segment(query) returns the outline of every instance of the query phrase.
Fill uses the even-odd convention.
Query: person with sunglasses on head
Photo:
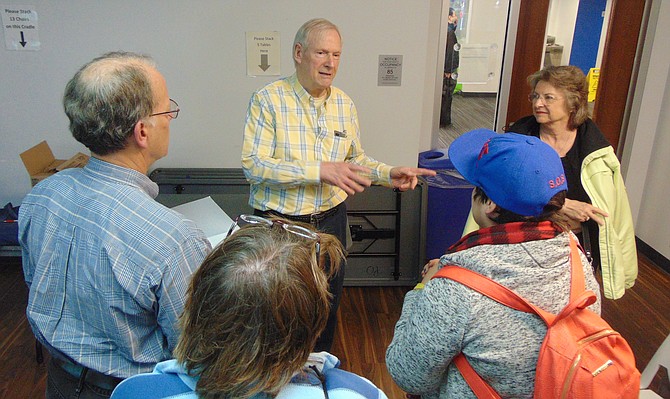
[[[432,260],[424,266],[421,282],[405,296],[402,312],[386,355],[387,368],[395,382],[402,388],[425,399],[475,397],[453,360],[461,352],[480,376],[503,398],[529,398],[533,396],[536,370],[540,348],[547,332],[547,324],[534,313],[524,313],[506,306],[456,281],[445,278],[431,278],[445,265],[455,265],[479,273],[515,292],[539,308],[554,314],[559,312],[570,302],[572,261],[583,271],[585,288],[596,293],[597,300],[589,306],[590,310],[600,314],[599,287],[584,253],[577,250],[574,234],[563,225],[559,212],[563,205],[568,188],[560,158],[550,146],[537,138],[513,133],[501,134],[485,129],[464,133],[449,146],[449,157],[458,172],[475,187],[472,197],[472,215],[481,228],[465,236],[450,248],[441,258]],[[573,245],[579,257],[571,255]]]
[[[378,184],[404,191],[415,188],[421,175],[435,175],[435,171],[419,168],[389,166],[368,156],[362,148],[356,107],[351,98],[332,84],[338,71],[342,50],[342,41],[338,27],[327,19],[317,18],[305,22],[296,34],[292,50],[296,74],[271,83],[253,93],[249,102],[244,132],[241,159],[242,167],[250,186],[249,204],[258,215],[275,216],[310,223],[319,230],[334,234],[345,244],[348,228],[345,200],[350,195],[362,192],[372,184]],[[337,322],[337,312],[343,285],[345,266],[344,260],[339,272],[331,278],[332,305],[328,325],[316,346],[317,350],[331,350]]]
[[[111,398],[251,398],[256,399],[275,398],[386,399],[385,394],[364,378],[337,368],[339,360],[328,352],[310,353],[326,324],[331,296],[328,290],[330,275],[336,272],[344,253],[339,240],[333,235],[315,232],[308,224],[279,219],[267,219],[252,215],[242,215],[235,222],[242,227],[231,234],[209,255],[194,275],[188,290],[185,309],[179,321],[181,333],[175,352],[176,359],[159,363],[153,373],[139,375],[126,380],[117,387]],[[329,268],[323,262],[331,262]]]
[[[135,374],[151,371],[156,363],[171,358],[178,337],[177,320],[183,309],[186,290],[192,274],[211,250],[210,242],[192,221],[156,202],[159,187],[145,175],[153,163],[167,154],[171,121],[179,116],[178,104],[169,98],[165,80],[150,57],[132,53],[112,52],[97,58],[84,65],[67,84],[63,101],[73,137],[91,151],[90,160],[84,168],[66,169],[38,183],[22,202],[19,217],[19,232],[25,280],[29,288],[27,318],[35,335],[51,355],[48,367],[46,398],[75,397],[86,398],[108,397],[121,380]]]
[[[633,220],[619,161],[612,147],[598,127],[589,117],[588,101],[588,84],[583,72],[577,66],[549,66],[529,76],[528,81],[532,91],[529,96],[534,115],[525,117],[512,124],[508,131],[537,137],[551,146],[561,157],[569,187],[565,207],[558,213],[577,236],[581,244],[591,253],[593,269],[601,272],[605,298],[618,299],[635,283],[638,271],[637,253]]]

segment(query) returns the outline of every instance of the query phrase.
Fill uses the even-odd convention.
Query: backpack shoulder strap
[[[460,353],[452,360],[471,389],[478,399],[501,399],[498,393],[485,381],[481,377],[472,367],[468,361],[462,353]]]
[[[528,313],[534,313],[541,317],[549,327],[555,322],[556,315],[546,311],[534,305],[513,291],[491,279],[476,272],[454,265],[444,265],[432,278],[448,278],[458,282],[504,305],[514,309]],[[581,297],[585,290],[585,280],[578,248],[574,238],[570,235],[570,244],[571,276],[570,303]]]
[[[576,240],[570,234],[570,245],[571,251],[570,255],[571,263],[571,281],[570,302],[572,302],[586,290],[585,283],[585,278],[578,247]]]
[[[447,278],[458,282],[504,305],[514,309],[528,313],[534,313],[541,317],[548,326],[552,324],[556,316],[535,306],[513,291],[491,279],[471,270],[452,265],[444,265],[432,278]]]

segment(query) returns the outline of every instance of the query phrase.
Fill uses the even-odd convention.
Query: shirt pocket
[[[339,162],[344,161],[349,158],[353,145],[353,140],[348,132],[335,131],[335,132],[329,134],[328,139],[324,140],[324,145],[322,149],[323,159],[326,161]]]

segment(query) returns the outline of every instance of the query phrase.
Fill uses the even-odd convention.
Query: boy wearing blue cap
[[[559,224],[555,213],[563,206],[567,187],[561,160],[551,147],[534,137],[510,133],[501,135],[485,128],[463,134],[450,145],[449,156],[457,170],[475,187],[472,199],[473,216],[481,228],[464,237],[450,248],[441,258],[430,261],[424,268],[422,282],[406,295],[402,312],[386,355],[386,364],[395,382],[407,392],[421,394],[423,399],[454,397],[463,398],[475,396],[451,360],[463,352],[476,372],[503,397],[532,397],[539,349],[546,332],[546,324],[535,315],[514,310],[452,280],[444,278],[430,280],[443,264],[457,265],[479,273],[507,287],[546,311],[557,313],[568,304],[570,293],[570,233]],[[585,255],[580,252],[587,288],[599,295],[599,288]],[[600,314],[600,297],[589,309]]]

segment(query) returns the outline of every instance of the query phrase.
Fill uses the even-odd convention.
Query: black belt
[[[340,204],[332,208],[322,212],[303,215],[291,215],[283,214],[279,212],[272,210],[261,211],[262,214],[266,215],[275,216],[286,219],[310,224],[314,224],[323,220],[335,214],[340,208],[344,206],[344,203],[340,203]]]
[[[113,390],[123,379],[121,378],[110,376],[67,360],[63,360],[52,355],[52,362],[60,368],[74,377],[80,380],[80,385],[83,382],[108,390]]]

